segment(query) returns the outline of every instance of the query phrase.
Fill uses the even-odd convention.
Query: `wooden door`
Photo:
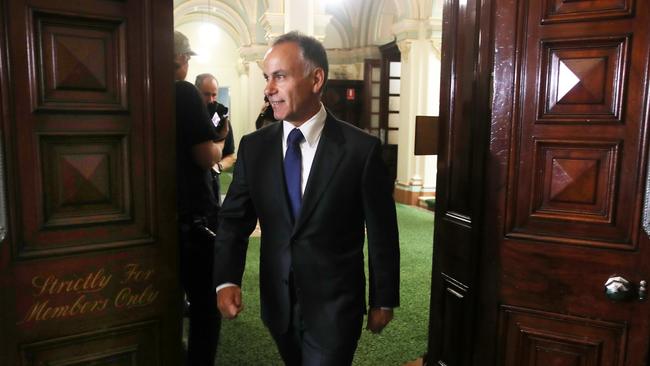
[[[515,51],[496,55],[495,77],[513,81],[495,99],[490,155],[494,164],[488,169],[495,178],[492,188],[497,197],[494,207],[485,207],[497,214],[486,223],[501,229],[488,237],[496,243],[501,267],[498,284],[499,362],[506,365],[646,365],[649,338],[650,305],[645,299],[643,281],[650,279],[650,242],[641,225],[647,171],[648,79],[650,44],[650,7],[647,1],[619,0],[571,1],[536,0],[532,1],[496,1],[499,13],[514,21],[497,24],[495,35],[496,48]],[[616,301],[605,296],[604,285],[615,274],[630,280],[628,299]],[[512,60],[511,67],[502,62],[506,57]],[[506,185],[498,188],[501,178]]]
[[[439,177],[443,182],[454,181],[454,163],[485,161],[484,172],[472,185],[481,187],[485,198],[479,201],[480,212],[467,210],[469,219],[454,232],[448,203],[436,216],[436,262],[432,300],[430,361],[448,365],[579,365],[626,366],[647,365],[650,334],[650,306],[646,295],[650,269],[650,240],[641,223],[650,215],[648,180],[648,133],[650,29],[650,5],[647,1],[619,0],[567,1],[557,0],[494,0],[473,8],[495,16],[473,30],[487,43],[475,52],[478,68],[455,73],[451,85],[467,85],[468,80],[483,80],[480,55],[491,49],[492,95],[470,99],[480,106],[491,102],[490,133],[478,133],[478,141],[487,142],[488,149],[462,161],[463,148],[447,150]],[[605,283],[616,276],[628,280],[627,292],[619,288],[610,297],[606,293]],[[440,110],[452,115],[463,100],[450,93]],[[453,188],[446,188],[439,202],[454,202]],[[484,24],[494,22],[493,33],[484,33]],[[453,132],[455,118],[445,124]],[[484,218],[477,227],[475,218]]]
[[[6,200],[7,236],[0,243],[0,365],[180,365],[180,297],[177,282],[175,204],[172,39],[172,1],[143,0],[58,0],[8,0],[0,3],[0,60],[1,130]]]
[[[362,102],[363,89],[364,85],[363,81],[357,80],[329,79],[327,83],[322,99],[323,105],[338,118],[357,127],[362,128],[361,122]]]

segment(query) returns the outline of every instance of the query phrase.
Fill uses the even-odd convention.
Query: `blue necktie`
[[[285,179],[292,213],[294,221],[297,219],[300,212],[302,198],[301,189],[302,163],[302,157],[300,148],[300,144],[304,137],[302,133],[298,128],[294,128],[289,134],[287,138],[287,148],[284,160],[284,169]]]

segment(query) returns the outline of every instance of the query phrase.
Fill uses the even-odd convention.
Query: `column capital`
[[[410,39],[403,39],[399,41],[397,41],[397,45],[400,51],[401,56],[401,60],[404,62],[408,62],[410,53],[411,47],[415,41],[416,40]]]
[[[254,45],[240,47],[239,50],[240,61],[242,64],[241,69],[238,65],[238,71],[243,72],[247,74],[249,73],[250,64],[253,63],[257,64],[261,71],[262,68],[262,62],[265,54],[269,48],[269,46],[265,44],[252,44]]]
[[[423,19],[425,20],[411,19],[404,19],[393,25],[393,31],[396,37],[396,42],[402,55],[403,61],[408,61],[408,54],[411,49],[413,42],[420,40],[428,40],[431,44],[434,52],[440,59],[441,51],[442,27],[442,20],[435,18]]]
[[[254,44],[247,46],[243,46],[239,48],[239,56],[244,60],[250,62],[255,62],[263,59],[266,53],[269,48],[269,46],[265,44]]]
[[[285,14],[283,13],[265,12],[259,19],[260,24],[265,31],[265,36],[266,40],[270,43],[273,39],[283,34],[284,32]]]
[[[403,19],[393,25],[392,30],[395,35],[397,42],[404,39],[435,39],[437,38],[441,39],[442,31],[442,20],[437,18],[429,18],[427,19]]]
[[[441,59],[441,38],[432,38],[430,41],[435,54],[438,58],[439,59]]]
[[[239,76],[248,74],[250,65],[250,61],[247,61],[241,58],[240,58],[237,63],[237,71],[239,75]]]

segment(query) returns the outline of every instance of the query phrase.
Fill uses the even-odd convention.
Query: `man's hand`
[[[218,141],[225,140],[228,134],[230,127],[230,122],[228,118],[224,117],[223,117],[217,127],[215,127],[215,131],[217,135],[217,137],[216,141]]]
[[[217,302],[218,308],[224,318],[229,319],[234,319],[243,309],[241,291],[240,287],[236,286],[229,286],[221,289],[217,292]]]
[[[377,334],[381,332],[384,328],[393,318],[393,310],[391,309],[371,308],[368,314],[367,325],[366,329],[370,330],[373,333]]]

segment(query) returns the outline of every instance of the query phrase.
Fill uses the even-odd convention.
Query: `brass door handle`
[[[631,299],[636,296],[641,302],[647,298],[647,282],[644,280],[640,281],[638,287],[623,277],[618,275],[612,275],[607,280],[604,286],[606,295],[610,299],[616,301],[622,301]]]
[[[620,301],[625,300],[629,298],[632,292],[631,288],[631,284],[628,280],[621,276],[613,275],[608,278],[605,284],[605,292],[607,297],[615,301]]]

